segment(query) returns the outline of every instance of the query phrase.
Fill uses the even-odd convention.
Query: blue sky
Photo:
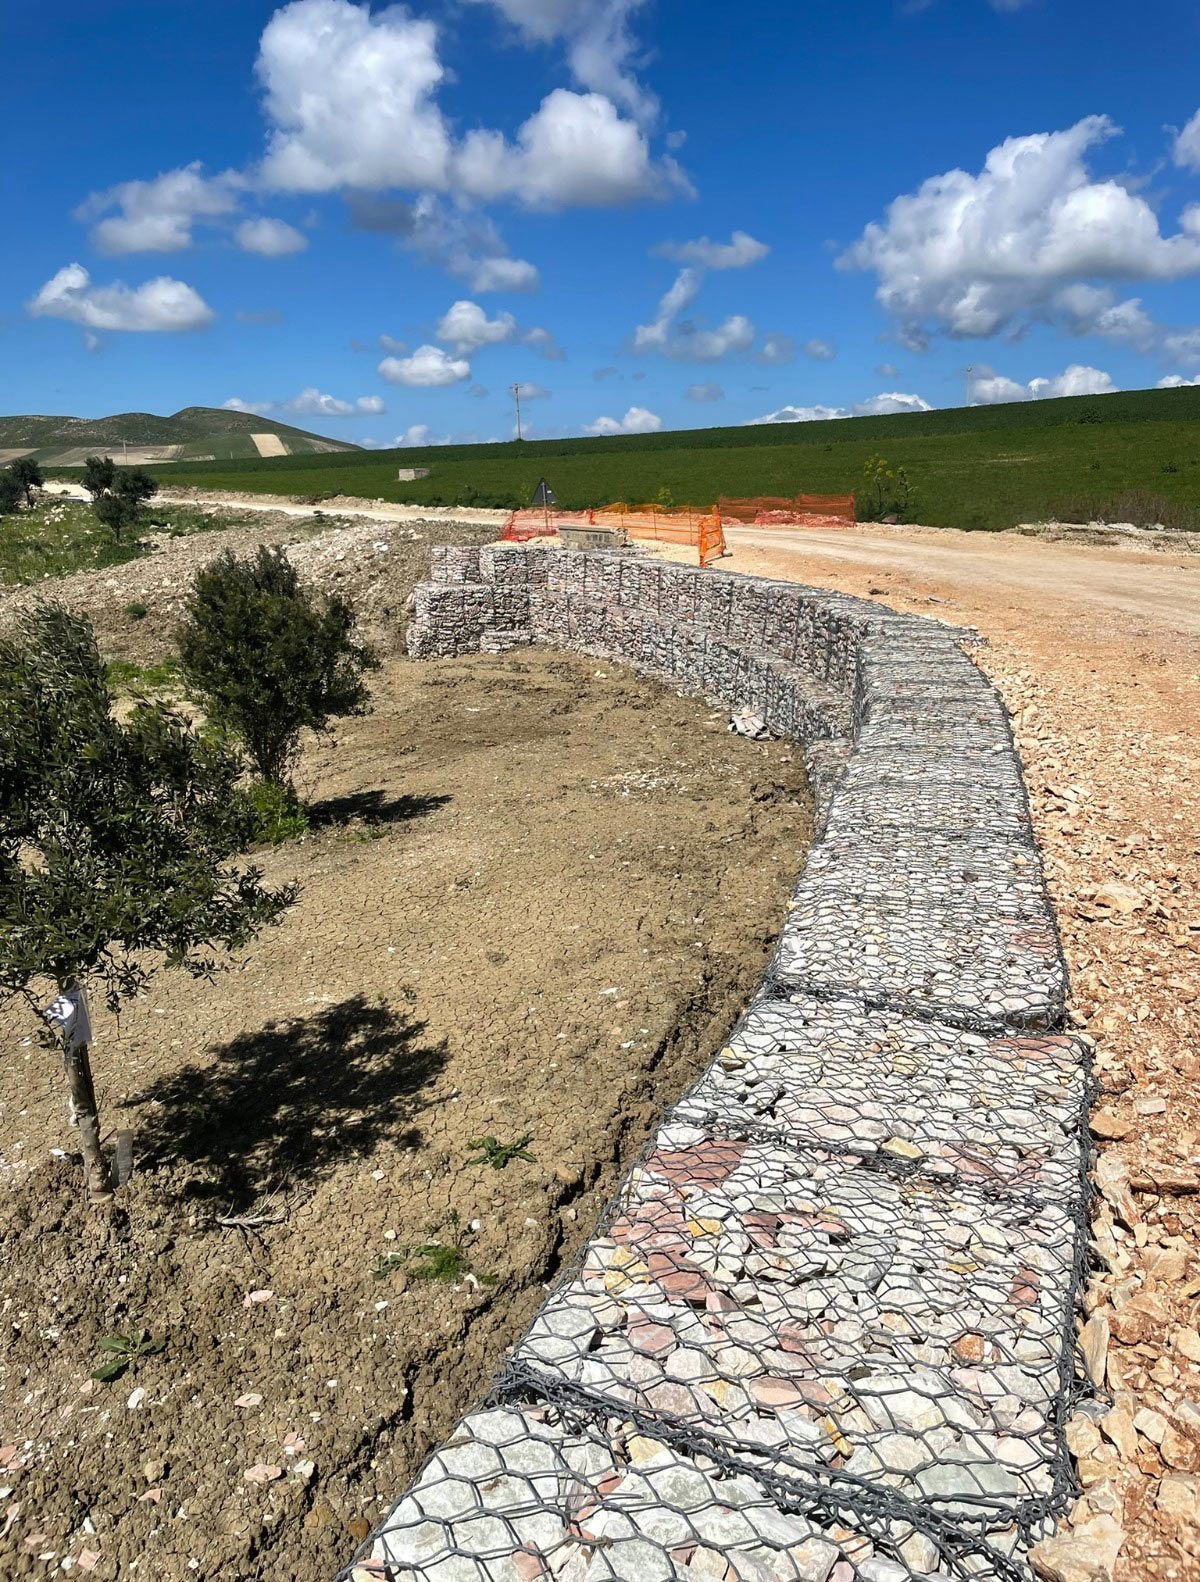
[[[88,414],[238,403],[337,437],[376,444],[509,436],[512,383],[525,386],[526,433],[553,435],[726,424],[1141,387],[1200,378],[1200,12],[1182,0],[1158,0],[1136,13],[1113,0],[871,0],[836,8],[763,0],[735,9],[714,0],[425,0],[389,7],[306,0],[279,7],[253,0],[60,0],[49,28],[44,4],[11,0],[6,8],[5,240],[0,256],[0,411]]]

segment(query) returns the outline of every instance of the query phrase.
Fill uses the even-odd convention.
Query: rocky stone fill
[[[697,1577],[754,1582],[908,1582],[925,1577],[1021,1580],[1032,1575],[1028,1551],[1067,1507],[1074,1485],[1064,1433],[1076,1388],[1074,1321],[1086,1219],[1087,1045],[1063,1030],[1065,975],[1005,711],[967,651],[975,634],[823,591],[610,554],[499,545],[434,552],[434,581],[417,589],[409,650],[417,658],[549,642],[636,667],[806,744],[819,826],[760,991],[712,1065],[666,1116],[593,1237],[497,1375],[490,1396],[434,1454],[344,1575],[446,1582],[652,1582]]]

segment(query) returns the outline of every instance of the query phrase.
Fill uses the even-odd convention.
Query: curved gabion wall
[[[443,1582],[663,1582],[670,1577],[815,1582],[903,1582],[922,1577],[1027,1579],[1029,1545],[1049,1528],[1074,1491],[1063,1431],[1075,1389],[1074,1316],[1086,1221],[1087,1050],[1063,1026],[1064,972],[1006,716],[993,689],[962,649],[974,635],[829,592],[611,555],[502,545],[435,551],[434,581],[418,588],[409,648],[416,658],[544,641],[631,663],[676,687],[758,712],[775,731],[806,743],[819,827],[760,991],[713,1064],[666,1117],[586,1247],[501,1370],[486,1401],[436,1450],[345,1575]]]

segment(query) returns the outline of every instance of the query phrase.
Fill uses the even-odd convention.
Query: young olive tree
[[[212,721],[239,736],[263,780],[290,793],[301,730],[329,731],[332,718],[365,714],[370,702],[364,674],[380,665],[371,647],[353,640],[354,611],[340,596],[321,599],[302,586],[283,549],[260,547],[255,558],[240,561],[228,551],[196,574],[186,606],[186,620],[178,635],[182,674]]]
[[[147,473],[137,468],[121,470],[108,490],[97,495],[93,502],[93,510],[98,520],[110,529],[116,542],[121,543],[127,529],[135,527],[139,521],[145,502],[158,492],[158,483]]]
[[[0,515],[12,514],[18,511],[25,494],[23,487],[10,468],[2,468],[0,472]]]
[[[34,491],[43,487],[44,481],[42,470],[37,461],[29,457],[19,457],[10,463],[9,470],[24,493],[26,506],[32,506]]]
[[[85,989],[97,989],[113,1012],[143,988],[158,965],[183,968],[195,976],[211,976],[220,963],[218,951],[237,951],[278,918],[295,897],[295,887],[268,889],[258,868],[228,864],[246,844],[250,815],[238,786],[240,757],[201,734],[165,705],[140,702],[123,723],[115,719],[104,667],[88,621],[54,604],[25,613],[13,634],[0,638],[0,1002],[20,996],[36,1009],[49,990],[53,1001],[46,1018],[59,1027],[73,1123],[78,1127],[90,1199],[111,1199],[114,1181],[104,1153],[90,1060]]]
[[[114,487],[116,479],[116,465],[112,458],[108,456],[91,455],[86,458],[82,481],[82,487],[91,495],[94,502]]]

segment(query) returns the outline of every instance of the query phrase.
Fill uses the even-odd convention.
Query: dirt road
[[[395,503],[382,500],[366,500],[348,496],[337,496],[322,500],[319,506],[287,500],[278,496],[235,493],[227,494],[196,489],[173,490],[167,487],[157,498],[164,502],[178,501],[209,507],[269,511],[295,517],[312,517],[316,511],[339,516],[382,522],[401,522],[442,520],[494,525],[497,536],[511,513],[507,510],[464,507],[445,507]]]
[[[174,489],[169,486],[160,490],[156,498],[158,504],[184,503],[216,509],[227,509],[239,512],[265,512],[295,518],[311,518],[318,513],[378,522],[401,522],[441,520],[495,525],[498,533],[510,514],[507,510],[411,505],[341,496],[322,500],[319,506],[268,494],[225,493],[192,488]],[[52,480],[46,493],[88,502],[92,498],[80,484]]]
[[[842,569],[849,566],[890,582],[895,578],[915,592],[951,594],[961,610],[977,605],[990,615],[1008,613],[1020,618],[1034,603],[1043,614],[1101,631],[1120,629],[1170,641],[1177,637],[1200,637],[1200,556],[1193,553],[1166,554],[1129,547],[1099,547],[1049,542],[1016,535],[868,525],[849,531],[725,529],[732,555],[730,569],[796,576],[831,586],[843,584]],[[792,568],[802,562],[803,574]]]

